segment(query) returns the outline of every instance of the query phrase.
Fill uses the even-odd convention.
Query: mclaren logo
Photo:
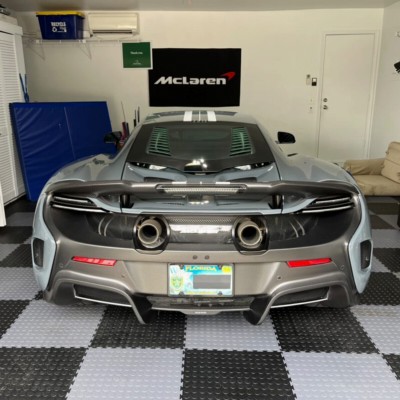
[[[208,77],[210,78],[203,77],[199,78],[195,77],[189,77],[185,76],[181,77],[166,76],[162,76],[153,84],[158,85],[226,85],[228,81],[234,78],[236,73],[232,71],[223,74],[219,77]]]

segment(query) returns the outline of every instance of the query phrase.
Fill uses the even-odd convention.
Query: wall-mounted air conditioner
[[[129,12],[97,12],[93,13],[88,13],[88,22],[90,34],[92,36],[131,36],[139,33],[139,18],[137,13]]]

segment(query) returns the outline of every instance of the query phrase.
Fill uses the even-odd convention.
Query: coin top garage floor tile
[[[382,305],[400,305],[400,281],[393,273],[372,272],[371,276],[365,291],[361,294],[360,299],[361,304]]]
[[[388,269],[393,272],[400,272],[400,248],[378,248],[374,249],[374,254],[377,259],[383,264],[387,266]]]
[[[352,308],[352,312],[355,316],[380,352],[386,354],[396,354],[400,355],[400,306],[356,306]]]
[[[0,232],[0,243],[6,244],[8,243],[13,244],[18,243],[22,243],[32,235],[32,228],[30,227],[22,227],[4,226],[6,227],[1,227]]]
[[[286,362],[297,398],[299,400],[343,399],[356,400],[400,400],[400,384],[383,358],[377,354],[333,354],[284,353],[284,358]]]
[[[378,351],[354,316],[348,309],[332,309],[291,307],[283,310],[274,310],[271,314],[273,323],[277,333],[278,339],[283,351],[312,352],[372,353]]]
[[[384,355],[384,358],[387,362],[396,376],[399,381],[400,381],[400,355],[388,354],[389,355]]]
[[[256,350],[279,351],[280,347],[275,334],[270,318],[268,317],[262,325],[249,327],[248,322],[238,313],[227,313],[216,316],[188,317],[186,332],[186,337],[185,348],[228,350]]]
[[[22,299],[33,300],[39,291],[31,268],[0,268],[0,299],[9,300],[17,300]]]
[[[378,259],[373,255],[372,262],[372,272],[385,272],[387,273],[391,271]]]
[[[396,248],[400,243],[400,231],[395,229],[382,229],[378,230],[372,229],[372,235],[374,247],[379,248]]]
[[[90,343],[102,318],[104,307],[100,305],[88,306],[65,306],[61,307],[41,301],[32,301],[24,310],[17,320],[7,332],[3,336],[0,340],[0,347],[87,347]]]
[[[92,400],[108,400],[112,399],[125,400],[175,400],[179,399],[181,385],[182,349],[165,349],[161,350],[147,349],[110,349],[94,348],[88,350],[80,368],[79,376],[75,379],[67,400]],[[133,388],[135,395],[131,396]]]
[[[383,210],[385,214],[376,213],[373,219],[375,244],[371,279],[357,306],[346,309],[299,307],[273,310],[262,326],[249,325],[239,313],[226,313],[214,316],[188,316],[178,313],[159,312],[153,322],[144,326],[138,323],[131,309],[100,305],[58,306],[46,303],[33,278],[29,244],[32,227],[24,225],[31,219],[32,203],[25,216],[23,207],[14,204],[6,218],[15,225],[0,229],[0,400],[55,399],[92,400],[262,400],[288,399],[309,400],[400,400],[400,275],[398,255],[400,247],[397,217],[398,201],[390,198],[381,198],[372,203],[375,211]]]
[[[77,370],[85,353],[85,349],[72,349],[63,348],[59,349],[51,348],[42,348],[38,349],[28,348],[0,348],[0,398],[5,400],[12,399],[20,400],[25,399],[65,399]]]
[[[31,268],[32,266],[32,259],[31,246],[28,244],[21,244],[6,257],[0,262],[0,267],[5,267],[7,268],[12,267],[16,268],[20,267],[24,267]]]
[[[132,309],[113,306],[109,306],[106,311],[94,337],[92,343],[92,347],[134,348],[138,347],[149,348],[183,348],[184,342],[185,318],[184,314],[171,312],[158,314],[157,318],[149,324],[141,325],[134,316]]]
[[[200,350],[185,350],[183,382],[183,399],[243,400],[247,399],[251,400],[280,398],[291,399],[295,398],[282,356],[280,352],[263,352]]]

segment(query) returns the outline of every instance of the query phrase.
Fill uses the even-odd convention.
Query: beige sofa
[[[362,160],[348,160],[344,163],[343,167],[352,174],[363,193],[368,196],[400,196],[400,142],[392,142],[389,145],[385,158]]]

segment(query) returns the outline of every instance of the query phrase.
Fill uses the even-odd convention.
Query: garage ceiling
[[[245,11],[278,10],[324,9],[347,8],[384,8],[400,0],[113,0],[115,1],[106,0],[1,0],[1,4],[15,11],[66,10],[136,10],[143,11],[147,10],[184,11]]]

